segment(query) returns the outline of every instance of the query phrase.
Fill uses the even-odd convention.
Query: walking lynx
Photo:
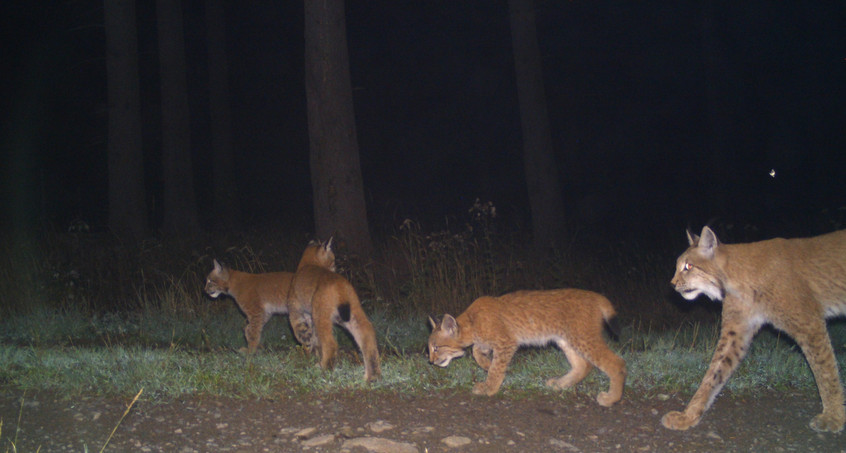
[[[747,352],[753,337],[766,322],[791,336],[801,348],[814,375],[824,410],[810,421],[810,427],[817,431],[840,432],[845,424],[844,398],[836,360],[824,319],[846,314],[846,229],[817,237],[785,240],[780,238],[745,244],[721,244],[711,229],[705,226],[699,237],[688,232],[689,247],[677,260],[676,271],[671,283],[685,299],[692,300],[701,294],[723,302],[721,334],[711,363],[698,389],[683,412],[668,412],[662,419],[662,424],[669,429],[685,430],[698,423]]]
[[[482,297],[476,300],[457,319],[447,314],[439,323],[429,317],[433,329],[428,342],[430,363],[442,367],[448,366],[452,359],[463,356],[465,348],[472,346],[473,357],[481,368],[488,372],[486,381],[474,385],[472,393],[482,395],[493,395],[497,393],[504,379],[506,368],[519,346],[544,346],[552,342],[563,351],[572,368],[565,376],[547,380],[546,385],[555,389],[565,389],[578,384],[595,365],[611,379],[609,391],[598,394],[597,401],[601,406],[610,406],[621,400],[626,374],[625,361],[608,348],[602,336],[604,323],[609,322],[616,314],[609,300],[597,293],[575,289],[561,289],[544,291],[521,291],[497,297]]]

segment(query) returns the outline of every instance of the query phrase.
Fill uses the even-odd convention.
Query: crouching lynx
[[[603,338],[603,326],[615,316],[615,311],[608,299],[596,293],[575,288],[543,291],[520,291],[497,297],[482,297],[476,300],[457,319],[447,314],[440,323],[428,318],[433,330],[428,340],[429,362],[445,368],[452,359],[463,356],[465,348],[472,346],[473,359],[488,373],[486,381],[474,385],[472,392],[476,394],[489,396],[497,393],[504,379],[506,368],[519,346],[544,346],[551,342],[558,346],[564,353],[572,368],[565,376],[546,381],[546,385],[555,389],[565,389],[578,384],[595,365],[611,379],[609,391],[600,393],[596,399],[601,406],[610,406],[621,399],[626,375],[625,361],[609,349]]]
[[[671,283],[686,300],[693,300],[702,293],[713,300],[723,300],[721,334],[709,367],[698,389],[683,412],[668,412],[660,421],[669,429],[683,430],[696,425],[745,355],[755,334],[766,322],[791,336],[802,350],[815,378],[824,410],[810,421],[810,427],[817,431],[840,432],[845,421],[843,388],[840,381],[837,363],[824,319],[846,314],[846,229],[813,238],[791,239],[776,239],[744,244],[721,244],[711,229],[705,226],[699,237],[688,232],[689,247],[677,260],[676,271]]]

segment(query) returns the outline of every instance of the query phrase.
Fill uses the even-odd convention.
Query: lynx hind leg
[[[610,383],[608,392],[600,392],[597,396],[597,402],[604,407],[608,407],[621,400],[627,374],[627,370],[625,361],[608,347],[599,337],[596,344],[596,350],[587,357],[598,368],[609,377]]]
[[[329,370],[334,367],[334,361],[338,348],[338,344],[333,333],[333,324],[330,315],[321,313],[316,309],[313,314],[314,320],[314,333],[319,359],[319,364],[322,369]]]
[[[247,325],[246,325],[244,330],[247,347],[246,349],[242,348],[239,351],[243,353],[248,353],[250,354],[255,353],[259,346],[262,330],[269,318],[266,314],[261,316],[249,316]]]
[[[837,363],[829,336],[824,322],[821,318],[820,321],[810,326],[794,327],[790,333],[802,350],[810,366],[818,388],[823,407],[823,411],[812,419],[808,425],[815,431],[820,432],[838,432],[842,431],[846,422],[846,408],[844,404],[843,388],[840,380]]]
[[[594,367],[584,358],[568,343],[564,340],[557,340],[556,344],[564,353],[569,363],[571,368],[569,372],[563,376],[558,378],[550,379],[546,382],[547,386],[557,390],[562,390],[570,388],[574,386],[583,380],[591,370]]]
[[[369,382],[377,380],[381,378],[381,374],[380,357],[374,328],[360,306],[343,308],[343,304],[339,309],[340,313],[349,310],[346,322],[342,313],[338,314],[341,318],[341,324],[353,337],[361,352],[365,368],[365,381]]]
[[[662,417],[661,422],[664,427],[675,430],[685,430],[698,424],[703,414],[712,404],[716,397],[747,352],[756,328],[745,324],[727,322],[726,308],[724,305],[723,324],[719,340],[715,352],[708,369],[698,389],[683,412],[675,411],[669,412]]]

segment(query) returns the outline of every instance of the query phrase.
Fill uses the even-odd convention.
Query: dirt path
[[[588,452],[611,451],[671,452],[756,451],[846,452],[846,434],[816,434],[806,424],[821,407],[815,395],[770,393],[744,399],[723,394],[700,425],[687,432],[672,432],[659,426],[661,414],[684,406],[677,396],[663,402],[628,394],[618,406],[603,409],[585,394],[564,401],[501,394],[492,398],[475,397],[463,392],[406,397],[384,392],[361,392],[341,396],[288,397],[272,400],[238,400],[222,398],[191,398],[162,403],[138,401],[117,429],[106,451],[177,452],[341,451],[496,452]],[[0,388],[0,415],[3,421],[0,436],[0,451],[12,451],[10,442],[16,439],[17,452],[62,452],[99,451],[131,399],[83,397],[65,401],[58,395],[47,393],[26,394],[21,412],[21,391]],[[364,437],[374,442],[370,450],[356,446]],[[21,415],[19,433],[17,418]]]

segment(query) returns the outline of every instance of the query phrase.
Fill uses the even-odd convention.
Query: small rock
[[[360,438],[349,439],[344,442],[341,449],[347,451],[357,447],[364,448],[371,452],[378,453],[418,453],[418,449],[414,444],[397,442],[389,439],[369,437],[358,437]]]
[[[317,428],[313,427],[308,427],[310,428],[305,428],[295,433],[295,437],[299,439],[306,439],[312,436],[317,430]]]
[[[371,431],[377,434],[394,428],[395,426],[383,420],[377,420],[377,421],[366,424],[367,428]]]
[[[709,431],[706,435],[706,437],[720,441],[722,441],[723,440],[721,436],[719,436],[716,432],[712,431]]]
[[[580,452],[581,450],[577,447],[572,444],[566,442],[559,439],[553,439],[555,438],[549,440],[550,445],[570,451],[575,452]]]
[[[322,446],[334,442],[335,436],[331,434],[326,435],[317,436],[302,442],[302,446],[307,447],[313,447]]]
[[[339,429],[338,435],[345,438],[351,438],[356,437],[355,431],[349,426],[344,426]]]
[[[451,448],[459,447],[470,444],[472,442],[469,438],[462,436],[448,436],[440,441],[445,444]]]
[[[661,393],[656,395],[656,398],[661,401],[666,401],[670,399],[670,395]]]

